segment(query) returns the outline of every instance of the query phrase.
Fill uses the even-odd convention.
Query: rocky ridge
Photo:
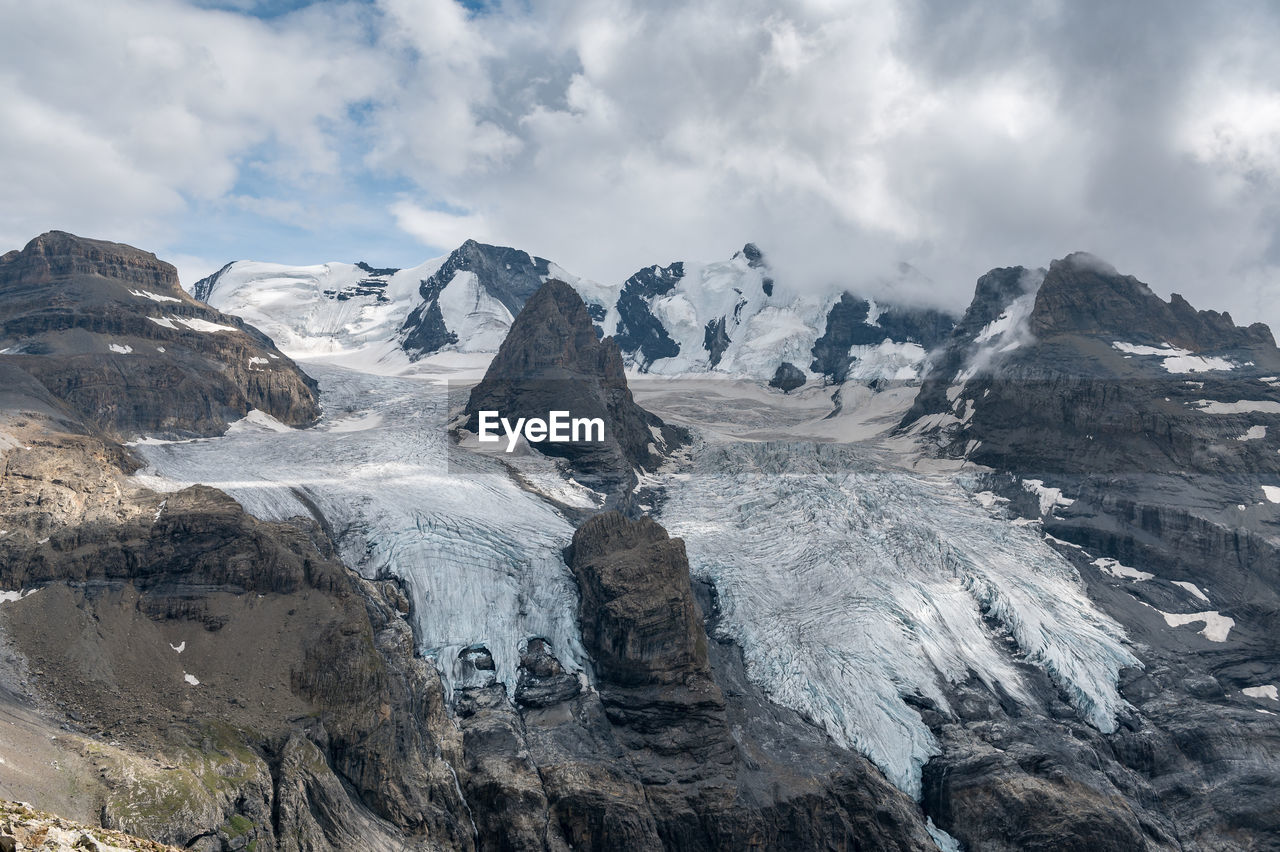
[[[1279,833],[1276,764],[1280,741],[1264,685],[1280,680],[1280,649],[1275,640],[1280,527],[1265,487],[1277,482],[1278,351],[1266,326],[1237,327],[1227,314],[1195,310],[1177,295],[1165,302],[1143,283],[1086,254],[1055,260],[1047,270],[996,269],[979,279],[974,302],[933,364],[902,429],[931,441],[940,454],[977,462],[994,472],[978,474],[974,486],[994,512],[1021,523],[1036,522],[1085,580],[1091,600],[1125,627],[1143,667],[1122,672],[1120,693],[1133,707],[1114,735],[1051,734],[1063,721],[1020,718],[992,704],[966,726],[933,719],[945,752],[925,769],[938,823],[966,844],[986,848],[1062,848],[1062,837],[1073,836],[1079,848],[1272,848]],[[1070,779],[1072,812],[1103,809],[1074,828],[1060,822],[1045,786],[1046,778]],[[1032,767],[1034,776],[1014,791],[1006,780]],[[1060,749],[1069,741],[1084,752]]]
[[[288,425],[307,425],[319,416],[314,383],[255,328],[192,299],[179,285],[175,267],[133,247],[53,231],[32,240],[24,249],[0,256],[0,361],[33,377],[88,425],[117,436],[151,435],[182,437],[215,435],[256,407]]]

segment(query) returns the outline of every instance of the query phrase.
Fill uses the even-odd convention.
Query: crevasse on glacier
[[[919,796],[921,767],[937,749],[933,736],[902,696],[920,694],[947,708],[946,682],[974,676],[1028,702],[1016,664],[983,619],[994,620],[1012,636],[1025,659],[1043,668],[1097,727],[1110,731],[1121,702],[1115,688],[1117,670],[1134,662],[1116,625],[1092,609],[1072,568],[1033,531],[990,516],[951,477],[918,475],[892,468],[869,450],[820,442],[703,444],[685,470],[655,478],[666,494],[660,520],[686,541],[694,575],[716,584],[722,609],[719,629],[743,646],[750,676],[778,701],[813,717],[839,741],[869,755],[901,789]],[[418,648],[435,661],[450,692],[469,675],[460,657],[467,648],[482,644],[493,654],[497,676],[513,695],[521,644],[534,636],[547,638],[567,669],[583,670],[585,659],[577,627],[577,590],[561,556],[573,528],[546,500],[523,489],[488,460],[447,454],[448,395],[444,387],[421,378],[391,378],[309,363],[321,386],[326,417],[314,430],[274,429],[250,417],[221,438],[177,443],[144,442],[137,447],[150,463],[145,483],[165,489],[200,482],[224,489],[261,518],[319,514],[331,525],[346,563],[368,577],[390,574],[403,578],[412,596]],[[528,479],[549,478],[545,464]]]
[[[1042,667],[1092,725],[1111,731],[1123,702],[1115,688],[1119,668],[1137,663],[1124,645],[1121,628],[1091,606],[1075,571],[1035,531],[986,514],[950,477],[927,477],[886,467],[869,454],[849,447],[809,443],[740,443],[709,446],[695,460],[691,471],[668,477],[668,497],[660,517],[673,534],[684,537],[694,575],[716,585],[721,609],[720,630],[743,647],[749,675],[778,701],[820,722],[835,739],[868,755],[904,792],[921,795],[921,767],[938,749],[929,729],[901,696],[919,694],[947,709],[946,684],[974,676],[1023,702],[1032,702],[1008,653],[1000,648],[984,616],[1007,630],[1028,662]]]

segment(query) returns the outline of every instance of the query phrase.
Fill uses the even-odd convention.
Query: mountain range
[[[194,849],[916,849],[1169,850],[1280,849],[1280,353],[1268,328],[1168,299],[1088,253],[984,274],[964,315],[871,300],[840,284],[821,296],[793,289],[754,243],[724,262],[654,264],[615,286],[587,281],[527,252],[473,242],[406,271],[339,262],[306,267],[235,261],[184,293],[171,266],[136,248],[51,231],[0,261],[0,719],[0,794],[76,820]],[[531,414],[563,405],[601,417],[607,440],[582,449],[521,440],[514,453],[488,453],[475,439],[479,409]]]

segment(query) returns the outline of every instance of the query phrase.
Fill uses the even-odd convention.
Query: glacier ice
[[[1121,628],[1091,605],[1076,571],[1033,530],[987,514],[953,479],[894,470],[868,453],[847,446],[783,442],[722,444],[706,447],[687,472],[672,474],[660,518],[673,534],[685,538],[693,574],[715,585],[721,610],[720,631],[743,647],[749,675],[776,700],[818,721],[839,741],[866,754],[906,793],[921,795],[921,767],[939,749],[931,733],[903,696],[920,695],[947,709],[946,683],[975,677],[1025,703],[1031,702],[1013,658],[1000,648],[995,630],[1008,631],[1022,659],[1043,669],[1084,717],[1104,732],[1114,730],[1116,712],[1124,705],[1115,687],[1119,668],[1138,663],[1125,646]]]
[[[486,645],[495,661],[497,676],[513,695],[521,643],[532,637],[545,637],[568,670],[580,670],[584,658],[576,622],[577,591],[560,552],[571,539],[572,526],[544,500],[519,488],[503,470],[476,458],[473,469],[463,469],[446,451],[447,388],[421,379],[376,376],[329,365],[308,364],[307,369],[319,379],[326,416],[315,429],[276,431],[252,416],[220,438],[173,443],[138,443],[135,448],[149,463],[143,482],[168,489],[197,481],[226,491],[254,515],[273,520],[318,513],[333,530],[345,562],[368,578],[390,575],[402,578],[413,600],[418,649],[435,661],[450,691],[462,672],[461,652],[475,645]]]
[[[1115,687],[1119,667],[1136,664],[1118,626],[1092,608],[1075,570],[1044,542],[1037,527],[1018,527],[984,509],[951,474],[902,471],[871,448],[814,441],[753,442],[721,437],[699,445],[686,467],[646,478],[665,492],[659,519],[687,542],[693,574],[716,584],[721,608],[718,630],[742,646],[751,678],[782,704],[806,713],[839,741],[870,756],[901,789],[919,797],[921,768],[939,746],[905,696],[920,695],[947,709],[947,683],[975,677],[1021,702],[1034,702],[1023,684],[1022,663],[1041,667],[1092,724],[1110,731],[1122,702]],[[561,554],[573,534],[570,522],[526,483],[575,505],[592,506],[592,495],[559,477],[554,465],[535,455],[518,460],[524,487],[496,460],[448,451],[449,399],[437,366],[418,376],[386,377],[313,361],[305,368],[320,380],[324,419],[311,430],[280,429],[254,415],[220,438],[133,445],[149,464],[142,482],[167,490],[197,481],[224,489],[260,518],[316,515],[330,525],[345,563],[367,577],[400,576],[412,597],[418,648],[435,662],[449,691],[469,677],[467,650],[483,644],[493,656],[497,677],[513,695],[521,644],[533,637],[545,637],[569,671],[587,670],[577,624],[577,590]]]

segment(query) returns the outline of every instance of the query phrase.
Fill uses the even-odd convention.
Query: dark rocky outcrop
[[[935,362],[914,405],[902,423],[909,426],[927,415],[954,413],[961,422],[944,428],[943,450],[996,468],[1057,474],[1130,473],[1173,474],[1195,472],[1216,475],[1226,472],[1280,475],[1280,457],[1261,442],[1236,440],[1252,425],[1280,425],[1280,416],[1263,410],[1239,416],[1206,415],[1200,401],[1280,403],[1280,388],[1265,380],[1280,372],[1280,355],[1265,325],[1236,328],[1228,315],[1193,309],[1177,296],[1165,303],[1140,281],[1120,275],[1089,255],[1075,254],[1052,263],[1035,293],[1033,308],[1025,324],[1028,339],[963,378],[959,374],[975,352],[974,336],[988,322],[1002,293],[1015,296],[1028,277],[1017,268],[996,270],[981,278],[973,307]],[[1235,365],[1229,370],[1170,371],[1159,356],[1131,354],[1115,347],[1117,343],[1159,348],[1169,345]]]
[[[648,298],[669,293],[684,275],[684,263],[676,262],[666,267],[652,266],[635,273],[625,282],[617,302],[618,322],[615,338],[621,350],[635,354],[642,370],[658,359],[677,356],[681,349],[649,309]]]
[[[829,376],[833,383],[842,383],[846,379],[851,363],[849,349],[856,345],[875,345],[887,340],[916,343],[929,351],[944,341],[955,325],[954,317],[933,309],[915,309],[888,305],[871,318],[872,303],[846,292],[829,310],[823,335],[816,341],[812,349],[813,359],[810,370]]]
[[[726,317],[720,317],[707,323],[704,332],[704,347],[708,353],[710,366],[714,368],[720,361],[724,352],[731,342],[726,330]]]
[[[779,366],[774,375],[769,382],[769,386],[779,389],[786,393],[803,386],[806,381],[806,376],[802,370],[790,362],[783,362]]]
[[[30,375],[92,427],[123,437],[143,433],[176,437],[221,434],[229,423],[256,407],[289,425],[308,425],[319,416],[314,383],[257,330],[192,299],[180,288],[174,267],[139,249],[54,231],[33,239],[22,251],[10,251],[0,261],[0,360]]]
[[[571,417],[601,418],[605,425],[604,441],[532,444],[540,452],[565,459],[584,480],[612,492],[629,488],[635,481],[634,469],[652,469],[685,439],[681,430],[668,426],[634,402],[626,381],[619,349],[612,338],[597,339],[583,299],[568,285],[553,279],[542,286],[519,314],[482,380],[471,392],[464,411],[468,430],[478,429],[478,411],[495,411],[508,418],[548,417],[550,410],[569,410]]]
[[[980,462],[998,471],[983,477],[980,487],[1008,498],[1011,511],[1037,521],[1084,579],[1092,602],[1124,627],[1143,666],[1121,672],[1120,692],[1130,704],[1114,734],[1100,735],[1054,711],[1052,690],[1043,690],[1047,715],[1016,713],[960,689],[959,705],[972,705],[962,725],[922,708],[944,751],[925,768],[925,806],[940,825],[970,847],[987,849],[1276,848],[1280,743],[1269,700],[1245,695],[1244,688],[1280,680],[1280,555],[1274,547],[1280,525],[1260,486],[1280,484],[1277,443],[1280,355],[1266,326],[1237,327],[1227,314],[1195,310],[1177,295],[1165,302],[1141,282],[1086,254],[1054,261],[1044,273],[998,268],[980,279],[973,304],[935,363],[904,426],[935,441],[940,453]],[[1021,486],[1031,476],[1061,490],[1075,501],[1045,513]],[[1229,630],[1212,635],[1168,621],[1162,614],[1208,613],[1231,620]],[[1022,315],[1021,331],[1011,338],[980,340],[984,328],[1003,316],[1005,324]],[[1107,573],[1108,559],[1127,567],[1129,574]]]

